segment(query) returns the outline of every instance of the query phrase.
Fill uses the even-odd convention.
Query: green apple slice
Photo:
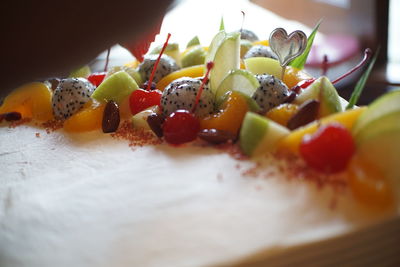
[[[244,60],[245,67],[246,69],[254,74],[269,74],[281,79],[282,72],[282,68],[277,60],[271,58],[263,57],[253,57]]]
[[[188,48],[192,46],[200,45],[200,41],[198,36],[196,36],[192,38],[187,44],[186,48]]]
[[[151,129],[148,124],[147,121],[148,116],[155,114],[159,112],[159,107],[157,106],[152,106],[138,113],[131,117],[131,121],[133,128],[138,129],[151,130]]]
[[[334,113],[343,111],[343,109],[340,98],[335,88],[326,76],[322,76],[315,81],[301,93],[298,95],[294,101],[294,103],[300,105],[308,100],[313,99],[320,101],[320,108],[318,114],[320,118]]]
[[[398,91],[393,91],[384,95],[377,99],[369,105],[368,109],[364,112],[356,122],[353,128],[353,134],[356,135],[366,127],[371,128],[369,125],[374,123],[375,121],[380,120],[384,117],[389,116],[391,114],[400,112],[400,90],[396,90]]]
[[[206,52],[204,48],[199,45],[198,46],[194,46],[192,47],[182,56],[181,61],[182,68],[188,67],[191,66],[204,64],[206,55]]]
[[[139,88],[134,79],[127,73],[124,71],[120,71],[113,74],[103,81],[96,89],[93,93],[91,97],[96,100],[101,101],[106,101],[113,100],[119,104],[128,96],[134,91]]]
[[[89,66],[86,65],[82,67],[74,70],[70,73],[69,77],[72,78],[86,78],[91,74],[91,70]]]
[[[225,78],[220,84],[216,91],[215,98],[217,106],[223,102],[225,94],[232,91],[237,91],[242,93],[247,96],[251,97],[256,90],[260,85],[257,79],[253,74],[246,70],[237,69],[235,70],[231,70]]]
[[[240,133],[240,138],[239,140],[241,148],[245,154],[251,156],[255,156],[269,152],[274,151],[277,146],[279,141],[291,132],[288,129],[260,115],[258,115],[252,112],[247,112],[243,121]]]
[[[228,75],[229,71],[235,69],[239,69],[240,65],[240,32],[236,32],[227,34],[221,31],[214,39],[211,45],[205,62],[213,61],[215,66],[211,69],[209,77],[210,83],[210,89],[215,93],[222,80]],[[224,38],[221,40],[222,36]]]
[[[391,129],[386,129],[382,132],[378,132],[366,139],[364,139],[362,143],[358,144],[357,148],[357,152],[365,161],[375,165],[384,173],[384,177],[387,178],[390,183],[390,188],[395,192],[393,192],[397,201],[398,206],[400,203],[400,168],[399,163],[400,141],[400,130],[398,126]],[[397,125],[399,122],[397,119]]]
[[[174,59],[179,66],[180,64],[180,57],[181,57],[179,48],[179,44],[175,43],[169,43],[166,48],[164,52],[164,53]],[[160,45],[156,47],[148,54],[158,54],[161,52],[163,45]]]

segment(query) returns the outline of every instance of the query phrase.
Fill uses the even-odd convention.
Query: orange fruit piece
[[[53,111],[51,102],[52,98],[52,91],[44,83],[38,82],[32,82],[24,85],[18,88],[9,94],[4,100],[3,104],[0,108],[0,113],[13,112],[13,111],[21,113],[22,118],[30,118],[41,121],[45,121],[53,119]]]
[[[286,127],[289,120],[298,110],[298,105],[286,103],[285,103],[273,108],[266,113],[265,116],[270,119],[280,124],[281,125]]]
[[[173,81],[179,78],[184,77],[190,77],[194,78],[196,77],[200,77],[204,75],[204,65],[195,65],[197,66],[192,66],[185,68],[183,68],[177,71],[171,73],[164,77],[157,83],[156,88],[160,90],[161,91],[163,91],[165,87]]]
[[[64,127],[65,131],[70,132],[75,132],[75,133],[91,131],[101,129],[102,127],[103,114],[104,110],[106,104],[98,102],[94,100],[90,100],[90,101],[86,103],[82,109],[67,119],[64,123]]]
[[[349,110],[342,112],[333,114],[323,118],[321,120],[317,120],[295,130],[281,140],[278,147],[282,150],[286,150],[293,153],[298,153],[300,143],[305,135],[315,133],[319,128],[322,125],[328,124],[333,122],[337,122],[341,124],[350,131],[354,124],[357,119],[368,107],[362,107],[355,109]]]
[[[228,131],[236,135],[237,135],[244,117],[248,109],[247,100],[239,93],[235,92],[231,92],[229,97],[223,105],[222,110],[216,114],[211,115],[200,120],[200,129],[214,129]]]
[[[269,40],[259,40],[261,41],[257,41],[253,42],[253,45],[260,45],[269,46]]]
[[[291,88],[298,84],[300,81],[307,80],[312,78],[312,76],[302,70],[300,70],[290,66],[287,66],[286,70],[285,71],[285,75],[283,81],[288,87],[289,88]]]
[[[362,156],[356,154],[351,160],[347,169],[347,177],[349,186],[355,198],[363,204],[380,209],[386,209],[390,207],[394,204],[394,199],[392,190],[388,182],[384,177],[384,172],[378,168],[375,164],[365,161]]]

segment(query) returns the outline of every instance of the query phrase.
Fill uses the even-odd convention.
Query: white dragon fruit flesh
[[[276,59],[278,58],[276,56],[269,46],[261,45],[255,45],[250,48],[244,56],[244,60],[245,59],[253,57],[266,57]]]
[[[161,57],[156,70],[155,74],[153,78],[153,82],[157,83],[157,82],[170,73],[179,69],[179,67],[176,62],[173,58],[164,54]],[[137,69],[141,76],[143,81],[148,81],[152,72],[155,62],[157,61],[158,55],[155,54],[145,55],[143,62],[139,65]]]
[[[53,94],[52,100],[52,104],[54,116],[58,119],[67,119],[81,109],[84,104],[90,100],[90,97],[95,89],[95,86],[86,79],[82,78],[67,78],[61,80],[58,85]]]
[[[195,103],[197,94],[199,89],[202,82],[201,78],[194,78],[184,77],[176,80],[170,83],[164,90],[161,99],[161,104],[163,115],[166,116],[179,109],[183,109],[191,111]],[[195,115],[201,118],[213,113],[214,109],[214,96],[207,84],[205,84],[200,98],[197,106],[195,110]]]
[[[277,78],[272,75],[266,74],[262,74],[260,75],[256,75],[256,77],[259,81],[260,85],[253,94],[252,97],[258,104],[264,113],[273,108],[285,102],[285,101],[289,95],[289,89],[281,80]]]

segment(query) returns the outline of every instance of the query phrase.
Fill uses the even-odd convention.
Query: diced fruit
[[[356,154],[351,160],[347,169],[347,174],[348,184],[355,198],[363,204],[380,209],[386,209],[394,204],[394,200],[393,192],[387,179],[385,179],[384,172],[377,167],[373,162],[367,162],[362,159],[361,155]]]
[[[313,134],[308,134],[304,136],[299,148],[300,154],[309,166],[319,171],[327,173],[335,173],[340,172],[346,169],[347,165],[354,153],[355,149],[355,145],[350,131],[338,123],[333,123],[322,126],[318,131]]]
[[[115,73],[102,82],[98,88],[92,93],[92,98],[98,101],[105,101],[112,100],[119,104],[134,91],[138,89],[138,85],[132,77],[124,71],[120,71]]]
[[[179,44],[175,43],[168,43],[168,45],[166,47],[164,52],[163,53],[171,57],[179,64],[180,64],[181,60],[180,52],[179,48]],[[163,46],[161,45],[156,47],[149,53],[152,54],[159,54],[161,51]]]
[[[383,172],[384,176],[388,181],[390,186],[393,190],[396,198],[397,204],[400,204],[400,174],[399,159],[398,157],[400,149],[400,130],[397,124],[392,124],[393,127],[384,129],[380,132],[378,131],[373,134],[368,136],[368,138],[362,140],[362,142],[357,143],[357,151],[360,156],[361,154],[364,161],[373,163],[375,166]],[[399,119],[398,117],[396,122],[398,125]]]
[[[243,58],[244,56],[247,52],[253,45],[249,40],[241,39],[240,42],[240,58]]]
[[[229,72],[229,73],[225,78],[220,84],[216,92],[215,97],[217,106],[223,102],[225,94],[232,91],[237,91],[242,93],[250,97],[251,97],[256,90],[260,85],[256,77],[251,73],[245,70],[237,69]]]
[[[18,88],[11,93],[5,98],[2,106],[0,106],[0,113],[17,112],[21,114],[22,118],[31,118],[35,120],[41,121],[45,121],[53,119],[53,113],[51,101],[52,97],[52,91],[44,83],[36,82],[26,84]]]
[[[95,86],[98,87],[104,79],[106,76],[106,72],[95,72],[97,73],[93,73],[89,75],[87,79]]]
[[[274,76],[280,79],[282,74],[282,68],[277,60],[271,58],[263,57],[252,57],[244,60],[244,62],[246,69],[256,75],[257,74],[269,74]]]
[[[356,137],[365,128],[373,128],[370,126],[383,118],[391,115],[400,112],[400,90],[396,90],[386,94],[379,98],[369,105],[369,108],[359,118],[356,122],[354,126],[353,133]],[[396,123],[399,124],[399,122]]]
[[[78,69],[72,71],[69,76],[71,78],[86,78],[91,74],[91,70],[89,66],[86,65]]]
[[[196,36],[192,38],[187,44],[186,48],[188,48],[196,45],[200,45],[200,41],[198,37],[199,36]]]
[[[163,132],[165,140],[168,144],[179,145],[185,143],[190,142],[196,139],[197,135],[200,130],[200,126],[199,121],[194,115],[194,114],[186,110],[177,110],[169,115],[166,119],[163,125]]]
[[[247,112],[243,121],[243,124],[240,133],[240,146],[243,151],[246,155],[253,156],[264,154],[269,152],[273,152],[276,148],[280,140],[285,136],[289,134],[289,130],[286,128],[260,115],[251,112]]]
[[[126,66],[114,66],[107,71],[107,74],[105,78],[106,79],[112,75],[113,74],[120,71],[124,71],[130,75],[135,81],[138,85],[142,84],[143,82],[141,75],[139,73],[135,68]]]
[[[132,68],[136,68],[140,63],[138,60],[134,60],[130,62],[129,62],[123,65],[126,67]]]
[[[253,42],[253,45],[262,45],[269,46],[269,40],[259,40],[261,41],[257,41]]]
[[[64,123],[64,130],[68,132],[73,132],[77,133],[80,132],[84,132],[102,129],[102,123],[104,110],[106,103],[100,103],[96,101],[88,101],[82,109],[75,114],[68,118]]]
[[[228,131],[235,135],[237,135],[245,115],[248,110],[247,100],[238,92],[232,92],[223,105],[221,111],[216,114],[211,115],[200,120],[201,129],[215,129],[219,130]]]
[[[193,66],[185,68],[183,68],[177,71],[171,73],[164,77],[157,83],[156,88],[162,91],[163,91],[165,87],[173,81],[179,78],[184,77],[190,77],[194,78],[203,76],[204,74],[204,66],[202,65],[196,65],[198,66]]]
[[[284,82],[289,88],[291,88],[295,86],[299,83],[303,81],[313,79],[312,76],[307,73],[303,70],[300,70],[290,66],[288,66],[285,71]]]
[[[157,90],[149,90],[149,91],[142,89],[138,89],[134,91],[130,94],[129,100],[130,104],[130,108],[132,115],[134,115],[152,106],[159,105],[160,105],[160,102],[162,94],[161,91]]]
[[[338,122],[349,130],[351,130],[354,123],[357,119],[367,108],[366,107],[362,107],[357,109],[349,110],[344,112],[336,113],[317,121],[311,123],[303,127],[301,127],[290,133],[289,135],[282,139],[278,147],[283,150],[287,150],[293,153],[298,153],[299,146],[305,134],[312,134],[316,132],[320,126],[335,122]]]
[[[193,47],[192,47],[185,52],[181,59],[181,64],[183,68],[192,66],[196,65],[200,65],[205,63],[206,52],[204,48],[200,46],[195,46]]]
[[[298,95],[294,101],[294,103],[299,105],[311,99],[319,100],[320,104],[320,108],[318,113],[318,117],[321,118],[334,113],[340,112],[342,111],[342,107],[339,96],[335,88],[332,84],[327,77],[323,76],[316,80],[301,93]]]
[[[228,75],[229,71],[240,68],[240,32],[236,32],[227,34],[220,34],[224,32],[222,31],[214,37],[214,38],[210,46],[205,62],[214,62],[214,67],[211,71],[210,76],[210,87],[212,92],[216,92],[217,89],[224,78]],[[222,36],[222,40],[220,39]]]
[[[265,115],[268,118],[281,125],[286,127],[289,120],[298,110],[298,105],[286,103],[284,103],[268,111]]]
[[[132,116],[131,121],[134,128],[139,129],[151,130],[147,121],[148,116],[159,113],[159,107],[157,104],[156,106],[152,106]]]

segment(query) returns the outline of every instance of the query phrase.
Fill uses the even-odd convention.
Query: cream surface
[[[272,171],[268,177],[254,177],[241,175],[251,162],[238,161],[216,149],[190,146],[179,148],[164,145],[139,147],[132,150],[127,143],[96,132],[78,135],[68,135],[61,130],[47,135],[43,130],[28,126],[21,126],[11,129],[3,125],[0,129],[0,230],[0,266],[8,266],[172,266],[211,266],[239,261],[255,254],[268,258],[295,246],[319,241],[358,230],[394,217],[394,213],[378,214],[368,212],[354,201],[349,193],[336,194],[329,186],[319,190],[315,184],[301,180],[289,180],[272,164],[264,166]],[[330,208],[333,200],[337,203],[335,208]]]

